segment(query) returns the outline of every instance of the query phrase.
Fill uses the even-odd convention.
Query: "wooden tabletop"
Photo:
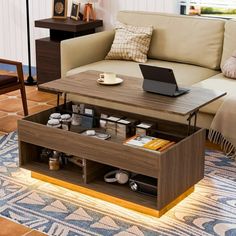
[[[57,30],[73,32],[85,31],[86,30],[92,29],[103,26],[103,21],[101,20],[90,20],[89,22],[81,20],[74,20],[68,17],[65,19],[56,19],[50,18],[46,19],[38,20],[35,21],[35,27],[47,28],[53,30]]]
[[[81,96],[79,97],[91,98],[91,101],[100,101],[111,102],[115,105],[127,105],[133,108],[143,108],[150,111],[158,111],[176,114],[184,116],[189,114],[225,95],[226,93],[224,92],[201,88],[195,87],[191,87],[189,93],[176,97],[169,97],[147,92],[143,91],[142,87],[143,79],[139,78],[117,75],[124,80],[122,84],[110,86],[98,84],[97,81],[101,72],[95,71],[86,71],[72,76],[42,84],[39,87],[43,89],[59,92],[64,92]]]

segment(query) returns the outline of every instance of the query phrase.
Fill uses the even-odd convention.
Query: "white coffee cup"
[[[105,73],[101,73],[99,76],[99,81],[105,83],[112,83],[116,82],[116,74],[111,72],[103,72]]]

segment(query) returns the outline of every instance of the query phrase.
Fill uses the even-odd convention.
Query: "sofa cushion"
[[[179,63],[169,62],[165,61],[153,60],[149,59],[146,64],[156,66],[164,67],[173,69],[178,84],[191,85],[219,73],[218,71],[213,70],[197,66]],[[80,72],[88,70],[95,70],[105,72],[114,72],[114,73],[137,77],[142,77],[141,71],[140,71],[138,63],[130,61],[129,62],[120,60],[105,60],[93,63],[73,69],[67,72],[67,76],[73,75]]]
[[[223,41],[224,29],[225,20],[219,19],[212,19],[189,16],[182,16],[170,14],[152,13],[122,11],[118,13],[117,19],[122,22],[127,24],[131,24],[139,26],[147,26],[152,25],[154,28],[152,39],[148,56],[150,58],[181,62],[197,65],[213,69],[219,69],[220,65]]]
[[[221,72],[220,74],[218,74],[205,80],[195,84],[194,86],[210,89],[213,89],[218,90],[223,92],[227,92],[227,95],[220,98],[206,106],[201,109],[201,111],[207,113],[212,114],[216,114],[216,112],[219,108],[222,103],[227,97],[231,95],[235,95],[236,88],[236,84],[234,79],[230,79],[225,77]]]
[[[236,37],[236,20],[230,19],[232,20],[228,20],[225,25],[224,39],[223,50],[221,62],[221,68],[223,68],[225,62],[230,56],[231,58],[232,53],[236,50],[236,45],[235,41]]]
[[[231,57],[226,60],[223,66],[222,71],[223,75],[229,78],[236,79],[236,52],[235,50]]]
[[[143,27],[128,25],[124,24],[120,22],[117,22],[116,25],[115,29],[116,31],[114,40],[111,49],[105,59],[113,59],[128,60],[132,60],[138,62],[146,62],[147,60],[147,55],[149,48],[150,45],[153,28],[151,26],[147,27]]]

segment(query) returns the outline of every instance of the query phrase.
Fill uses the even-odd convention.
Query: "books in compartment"
[[[175,142],[171,141],[173,142],[170,142],[158,150],[160,152],[161,152],[169,148],[175,144]]]
[[[144,145],[143,147],[147,149],[153,150],[157,150],[167,145],[167,144],[171,141],[162,139],[156,138],[152,140]]]
[[[129,145],[134,147],[146,149],[152,151],[163,151],[175,144],[175,142],[171,142],[170,140],[167,140],[159,138],[149,136],[145,136],[135,135],[124,142],[125,145]]]

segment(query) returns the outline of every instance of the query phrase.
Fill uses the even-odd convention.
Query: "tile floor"
[[[17,120],[22,118],[23,116],[23,110],[20,92],[21,91],[17,90],[3,95],[0,95],[0,135],[2,135],[10,132],[16,130],[17,126]],[[57,98],[55,94],[48,93],[40,91],[38,91],[37,86],[26,86],[27,103],[28,103],[29,114],[33,114],[50,108],[54,106],[55,103]],[[0,74],[5,74],[8,72],[4,71],[1,71],[0,69]],[[12,73],[7,73],[10,74]]]
[[[14,222],[4,218],[0,217],[0,235],[3,236],[46,236],[46,234],[40,232],[35,230],[33,230],[29,228]]]

